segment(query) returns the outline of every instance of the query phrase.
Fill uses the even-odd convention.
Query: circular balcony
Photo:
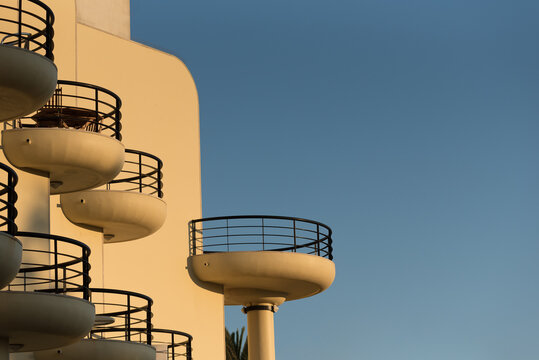
[[[78,82],[59,80],[57,88],[47,104],[31,115],[12,122],[9,128],[2,132],[2,142],[5,156],[11,164],[21,170],[37,175],[49,177],[51,195],[91,189],[105,184],[114,178],[122,169],[124,158],[124,147],[121,143],[121,100],[115,93],[101,87]]]
[[[6,291],[0,291],[0,338],[7,338],[9,342],[10,352],[24,352],[55,348],[78,341],[90,331],[95,319],[95,307],[89,302],[90,294],[89,285],[90,281],[89,272],[90,266],[88,260],[90,250],[88,246],[73,239],[52,235],[20,231],[15,234],[24,244],[21,268],[15,278],[8,286]],[[72,296],[80,293],[80,297]]]
[[[91,288],[92,303],[96,306],[97,312],[95,324],[88,337],[77,343],[57,349],[42,351],[34,353],[35,360],[52,360],[56,359],[71,360],[162,360],[170,360],[181,359],[192,360],[192,336],[182,331],[153,328],[151,321],[152,317],[151,307],[153,303],[152,299],[142,294],[123,290],[103,289]]]
[[[319,222],[291,217],[248,215],[199,219],[189,222],[190,244],[191,255],[188,260],[189,273],[194,281],[201,286],[210,289],[217,289],[210,284],[216,284],[223,287],[226,305],[247,305],[265,303],[279,305],[283,302],[312,296],[327,289],[333,281],[335,274],[335,268],[332,255],[332,232],[329,227]]]
[[[192,342],[193,338],[190,334],[183,332],[174,330],[162,329],[152,329],[152,344],[156,349],[156,360],[161,360],[172,359],[170,360],[181,359],[192,360]]]
[[[15,277],[21,265],[22,253],[22,244],[15,236],[17,229],[15,222],[17,211],[15,204],[17,200],[17,194],[15,188],[18,181],[17,175],[9,166],[0,163],[0,290],[8,285]]]
[[[0,70],[0,121],[8,121],[28,114],[40,108],[53,94],[57,79],[57,69],[53,62],[54,58],[53,54],[54,16],[50,8],[42,2],[37,0],[22,0],[8,4],[0,4],[0,61],[1,65]]]
[[[162,199],[163,195],[162,186],[162,161],[153,155],[141,151],[126,149],[124,167],[118,176],[107,184],[105,188],[61,195],[60,200],[62,210],[67,219],[74,224],[84,228],[102,232],[105,243],[128,241],[142,238],[150,235],[157,231],[163,224],[166,218],[166,204]]]

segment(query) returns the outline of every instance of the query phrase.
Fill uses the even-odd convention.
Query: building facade
[[[149,295],[155,301],[152,309],[154,326],[185,331],[193,336],[193,357],[200,360],[224,359],[224,301],[222,295],[200,288],[190,279],[187,268],[189,252],[187,224],[189,220],[201,217],[201,194],[198,96],[194,81],[186,66],[176,57],[130,40],[129,0],[52,0],[46,2],[55,14],[54,33],[54,62],[58,69],[58,79],[78,81],[102,86],[118,94],[122,101],[122,142],[126,148],[138,149],[158,156],[163,162],[163,189],[167,210],[167,218],[159,231],[145,238],[126,242],[104,244],[102,233],[84,229],[69,222],[61,211],[59,195],[49,195],[49,179],[19,171],[17,224],[20,230],[58,234],[80,240],[90,246],[92,253],[90,257],[92,286],[124,289]],[[29,352],[10,355],[14,359],[34,357]],[[8,163],[4,157],[1,162]]]

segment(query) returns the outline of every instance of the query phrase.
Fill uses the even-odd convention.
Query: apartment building
[[[208,360],[225,359],[224,305],[241,305],[248,316],[250,359],[274,359],[273,315],[284,301],[311,296],[329,287],[335,276],[329,227],[313,221],[275,216],[236,216],[202,219],[198,101],[196,86],[188,69],[179,58],[130,40],[129,0],[0,0],[0,59],[4,65],[0,77],[0,119],[3,123],[1,164],[4,204],[0,217],[5,220],[0,247],[0,287],[0,314],[12,317],[0,323],[0,360],[11,354],[11,359],[156,359],[192,358]]]

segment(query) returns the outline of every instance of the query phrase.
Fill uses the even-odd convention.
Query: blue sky
[[[460,360],[535,359],[539,358],[539,190],[539,45],[539,2],[531,1],[333,0],[215,1],[152,1],[132,0],[132,39],[177,55],[187,64],[196,82],[200,98],[203,206],[204,216],[254,213],[288,215],[318,220],[333,227],[337,276],[332,288],[316,297],[283,304],[275,318],[277,359]],[[231,329],[247,324],[238,307],[228,309],[226,323]]]

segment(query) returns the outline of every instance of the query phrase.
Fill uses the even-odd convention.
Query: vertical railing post
[[[229,220],[227,217],[226,222],[226,231],[227,247],[227,252],[231,251],[230,250],[229,243]]]
[[[191,338],[188,338],[186,353],[187,360],[192,360],[192,342]]]
[[[172,358],[170,359],[174,360],[175,358],[175,344],[174,333],[172,333],[171,336],[171,340],[172,340],[171,344],[172,352]]]
[[[16,198],[15,187],[15,178],[13,174],[8,173],[8,198],[7,200],[8,204],[7,208],[8,228],[8,233],[14,236],[17,230],[15,223],[16,214],[15,201],[16,203],[15,196]]]
[[[226,219],[226,250],[227,252],[230,251],[230,243],[228,239],[229,232],[229,228],[228,219]]]
[[[90,268],[89,261],[89,256],[88,252],[84,249],[81,251],[83,252],[82,257],[83,255],[83,297],[86,301],[90,299],[90,291],[89,287],[90,281],[89,272]]]
[[[94,88],[95,100],[95,117],[94,126],[95,132],[100,132],[99,110],[99,92],[97,88],[95,90]]]
[[[131,322],[131,318],[130,320],[131,314],[130,315],[131,309],[130,300],[130,296],[128,293],[127,298],[127,305],[126,322],[126,326],[125,341],[129,341],[130,340]]]
[[[195,221],[191,221],[190,224],[190,232],[189,236],[190,240],[190,245],[191,255],[196,255],[197,250],[196,237],[196,223]]]
[[[293,237],[294,245],[293,252],[297,252],[297,247],[296,230],[296,221],[297,220],[293,219]]]
[[[151,309],[152,305],[151,302],[148,302],[147,312],[146,325],[147,341],[146,341],[148,345],[151,345],[152,343],[152,333],[151,335],[152,327],[152,322],[151,324],[152,318],[152,313]]]
[[[58,276],[58,248],[57,244],[58,242],[56,238],[54,240],[54,261],[55,281],[55,293],[57,293],[59,292],[58,281],[59,281]]]
[[[161,198],[163,197],[162,186],[162,163],[160,162],[158,162],[157,183],[158,181],[158,197]]]
[[[316,250],[317,255],[320,256],[320,233],[319,224],[317,224],[317,239],[315,248]]]
[[[66,293],[67,287],[67,266],[63,266],[63,282],[62,280],[63,288],[63,293]]]
[[[52,22],[52,18],[51,14],[47,10],[46,22],[47,20],[46,29],[45,39],[46,47],[46,57],[48,58],[52,61],[54,61],[53,50],[53,43],[52,39],[53,37]]]
[[[139,174],[139,192],[142,193],[142,176],[143,178],[142,171],[142,154],[139,153],[138,156]]]
[[[264,222],[264,218],[261,219],[262,223],[262,250],[265,250],[265,238],[264,233],[265,235]]]
[[[118,99],[116,99],[115,115],[114,119],[115,123],[115,138],[119,141],[123,140],[122,139],[120,133],[121,129],[120,120],[121,114],[119,110],[120,106]]]
[[[19,0],[18,3],[18,47],[22,48],[22,0]]]

